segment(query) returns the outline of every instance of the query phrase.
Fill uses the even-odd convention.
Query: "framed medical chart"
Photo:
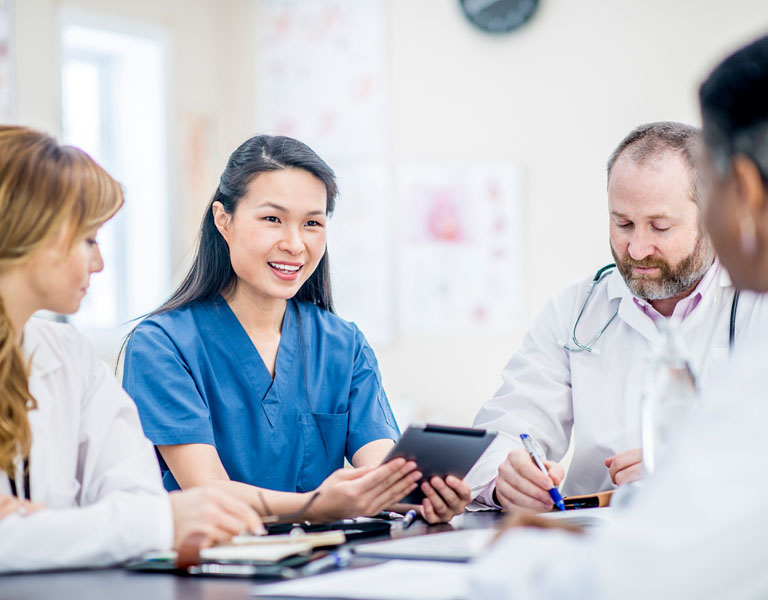
[[[393,235],[391,224],[394,209],[391,197],[391,179],[388,165],[387,12],[387,2],[376,0],[260,0],[257,13],[257,127],[260,132],[293,137],[311,146],[336,172],[339,190],[336,212],[329,222],[328,245],[335,304],[341,317],[356,323],[372,343],[390,343],[394,335]]]
[[[388,111],[386,40],[387,3],[376,0],[260,0],[257,19],[258,39],[257,47],[258,87],[257,123],[260,131],[294,137],[308,144],[333,166],[339,163],[384,158],[387,151],[387,123]]]
[[[522,302],[523,229],[522,172],[518,164],[502,162],[476,162],[455,164],[412,164],[399,168],[397,176],[398,219],[398,307],[401,333],[411,335],[445,336],[468,334],[501,334],[514,331]]]

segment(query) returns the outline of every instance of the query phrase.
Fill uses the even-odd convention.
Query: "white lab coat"
[[[575,449],[563,489],[563,495],[585,494],[613,488],[604,458],[640,446],[639,414],[641,393],[651,353],[662,341],[656,325],[636,304],[621,275],[615,269],[596,286],[580,321],[577,334],[580,343],[586,343],[606,324],[618,307],[618,316],[594,345],[599,354],[586,352],[576,353],[564,350],[563,343],[573,346],[571,334],[577,315],[583,304],[592,276],[555,294],[535,319],[520,348],[512,357],[502,373],[503,384],[493,397],[483,405],[474,422],[474,426],[498,430],[509,435],[499,436],[467,477],[479,505],[494,505],[490,497],[498,467],[511,449],[520,447],[519,433],[530,433],[543,446],[549,459],[559,461],[566,453],[573,432]],[[696,307],[681,324],[680,333],[687,349],[693,369],[702,384],[706,383],[715,367],[726,359],[729,353],[729,320],[734,289],[726,272],[716,260],[712,267],[715,277]],[[768,327],[768,305],[763,297],[743,291],[738,304],[735,341],[737,346],[743,333],[756,326]]]
[[[534,598],[538,600],[576,598],[605,599],[690,598],[768,598],[768,570],[766,566],[765,543],[768,538],[768,520],[764,517],[768,480],[760,471],[768,452],[766,384],[765,370],[768,363],[768,328],[762,326],[734,349],[734,357],[705,390],[701,408],[682,426],[673,446],[652,477],[648,477],[625,510],[614,509],[614,517],[607,525],[583,535],[530,529],[509,531],[472,569],[470,599]]]
[[[86,340],[69,326],[32,318],[24,328],[24,351],[32,360],[30,390],[39,408],[29,412],[33,441],[29,460],[31,501],[44,503],[49,508],[27,516],[13,514],[0,521],[0,568],[1,572],[112,564],[152,549],[168,549],[172,543],[172,514],[168,495],[163,488],[153,446],[144,436],[134,403],[122,389],[107,366],[97,358]],[[10,485],[5,473],[0,475],[0,493],[10,494]]]

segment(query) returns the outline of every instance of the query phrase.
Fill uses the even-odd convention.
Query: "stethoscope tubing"
[[[585,344],[580,343],[576,336],[576,332],[578,325],[596,286],[616,265],[612,263],[603,267],[598,270],[590,283],[586,296],[577,316],[572,329],[571,340],[575,347],[564,344],[562,346],[565,350],[575,353],[586,352],[598,354],[597,350],[593,348],[594,344],[599,340],[610,325],[618,315],[618,308],[607,322],[593,338]],[[735,339],[736,317],[739,302],[740,290],[736,289],[734,293],[731,307],[729,325],[729,349],[733,349]]]

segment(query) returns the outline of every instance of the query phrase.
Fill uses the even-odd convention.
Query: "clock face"
[[[459,0],[462,10],[471,23],[484,31],[491,33],[506,33],[519,27],[529,20],[534,13],[538,5],[538,0]]]

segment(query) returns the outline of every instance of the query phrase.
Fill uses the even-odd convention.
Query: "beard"
[[[631,258],[628,254],[623,258],[618,257],[611,243],[611,252],[620,273],[630,291],[636,296],[647,301],[668,299],[683,293],[698,283],[712,264],[713,254],[710,244],[704,235],[699,233],[694,250],[674,267],[662,259],[654,258],[648,258],[637,261]],[[660,276],[650,276],[635,272],[632,267],[651,268],[659,268]]]

